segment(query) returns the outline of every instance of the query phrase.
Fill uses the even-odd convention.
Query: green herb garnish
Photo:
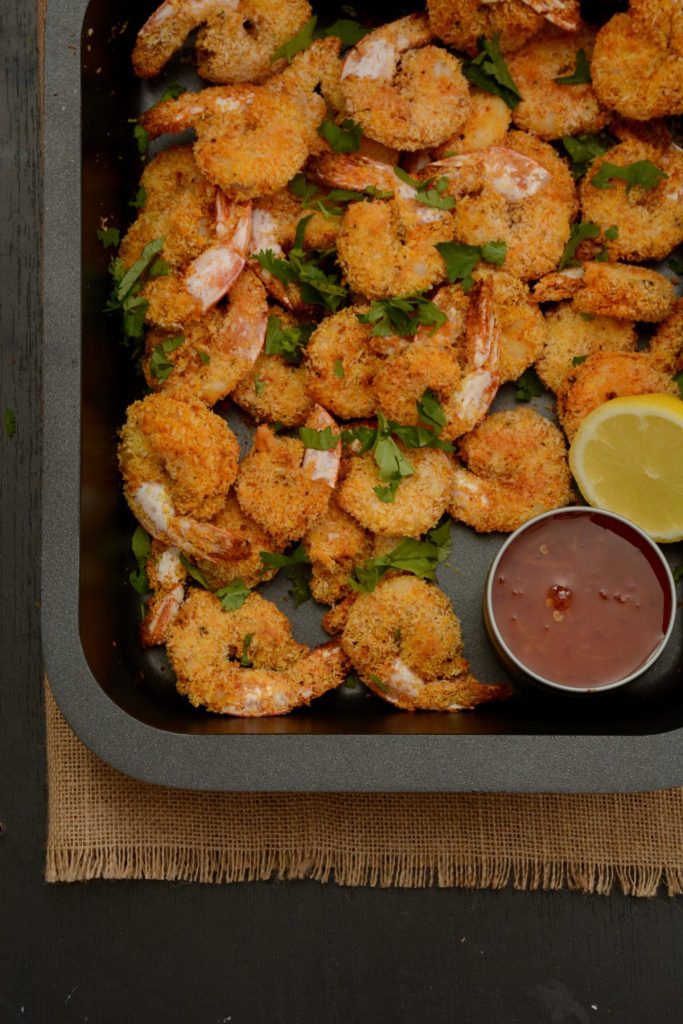
[[[147,156],[149,145],[149,135],[145,128],[134,119],[129,119],[129,123],[134,124],[133,134],[140,155],[143,159]]]
[[[110,227],[105,229],[98,229],[97,234],[97,238],[104,248],[117,247],[120,242],[120,230],[114,227]]]
[[[481,38],[478,43],[479,54],[471,61],[463,64],[462,71],[465,77],[473,84],[486,91],[503,99],[509,108],[514,110],[521,101],[522,97],[511,75],[499,46],[500,32],[491,39]]]
[[[124,344],[129,344],[131,340],[142,338],[144,318],[148,303],[140,294],[157,256],[163,247],[164,237],[152,241],[145,246],[139,259],[128,270],[120,259],[113,259],[110,269],[114,284],[113,290],[105,307],[105,312],[121,312],[123,317],[123,326]]]
[[[520,377],[516,382],[517,389],[515,396],[517,401],[526,402],[530,401],[533,397],[538,397],[543,394],[543,386],[533,368],[528,368]]]
[[[358,321],[372,326],[371,336],[385,337],[394,335],[405,336],[415,335],[420,326],[429,326],[435,330],[446,322],[447,317],[433,302],[425,298],[421,291],[410,295],[396,297],[384,300],[373,300],[367,314],[357,314]]]
[[[204,576],[198,567],[185,555],[181,553],[180,556],[180,561],[187,571],[191,578],[197,582],[205,589],[210,591],[211,590]]]
[[[591,80],[590,64],[585,51],[582,47],[577,51],[576,58],[575,71],[571,74],[564,76],[554,78],[555,83],[563,85],[572,85],[589,84]]]
[[[563,137],[561,141],[572,162],[571,170],[576,179],[582,177],[594,160],[604,155],[611,146],[617,144],[618,140],[606,132],[598,134],[584,134]]]
[[[140,209],[145,205],[147,198],[147,194],[146,189],[142,186],[140,186],[134,198],[128,204],[131,208]]]
[[[292,585],[288,592],[294,601],[296,607],[298,607],[310,598],[310,559],[303,545],[299,544],[289,555],[284,555],[263,551],[259,554],[264,566],[277,569],[286,568],[290,570],[284,575]]]
[[[574,258],[580,244],[586,240],[596,238],[600,233],[600,226],[590,221],[572,225],[570,236],[558,265],[558,271],[568,267],[575,267],[581,264]]]
[[[186,87],[178,83],[172,83],[163,92],[159,102],[163,102],[169,100],[174,100],[187,91]]]
[[[280,318],[275,315],[269,315],[264,348],[267,355],[279,355],[287,362],[293,365],[298,365],[301,361],[304,349],[317,325],[309,324],[304,325],[296,324],[284,327]]]
[[[340,442],[340,435],[334,433],[329,425],[322,430],[317,430],[312,428],[304,427],[299,428],[299,437],[306,448],[321,451],[329,451],[335,449]]]
[[[333,372],[335,377],[339,379],[344,379],[345,375],[345,371],[343,365],[342,360],[339,358],[334,361]]]
[[[501,239],[478,246],[457,243],[453,242],[439,243],[435,246],[444,260],[448,281],[452,284],[459,280],[464,291],[468,292],[474,284],[472,273],[481,259],[498,267],[504,263],[507,252],[507,243]]]
[[[150,358],[149,367],[152,376],[161,383],[165,382],[174,368],[174,363],[168,360],[168,355],[182,345],[185,341],[185,336],[177,336],[165,340],[155,347]]]
[[[314,15],[310,20],[306,22],[298,32],[278,48],[273,54],[270,59],[271,63],[275,63],[278,59],[285,59],[289,64],[296,54],[305,50],[310,46],[313,41],[315,28],[317,23],[317,17]]]
[[[353,47],[366,35],[370,32],[370,29],[363,26],[355,19],[339,19],[330,26],[322,30],[321,34],[324,36],[335,36],[341,40],[344,48]]]
[[[302,301],[306,304],[315,304],[324,306],[332,312],[336,312],[348,299],[348,290],[341,282],[339,273],[335,270],[326,271],[325,266],[329,254],[315,251],[304,251],[303,240],[306,226],[312,217],[308,216],[300,220],[296,230],[295,243],[287,258],[276,257],[271,250],[262,250],[255,256],[262,267],[286,284],[294,284],[298,286]]]
[[[597,188],[605,189],[614,187],[612,181],[616,179],[626,182],[626,191],[630,192],[634,187],[650,190],[655,188],[664,180],[670,176],[648,160],[642,160],[624,166],[620,166],[604,161],[597,172],[591,179],[591,185]]]
[[[351,585],[357,592],[368,593],[373,591],[384,574],[391,570],[405,571],[425,579],[434,580],[437,567],[447,560],[451,552],[450,518],[445,516],[442,521],[428,532],[423,540],[417,540],[410,538],[403,539],[391,552],[368,560],[355,568],[350,578]]]
[[[251,591],[246,586],[241,578],[237,578],[228,585],[215,591],[215,595],[219,600],[224,612],[228,612],[238,610],[243,606]]]
[[[335,153],[350,153],[357,152],[360,148],[360,142],[362,134],[362,126],[348,117],[339,125],[326,118],[317,129],[319,135],[327,142]]]
[[[398,178],[415,189],[415,200],[423,204],[437,209],[449,211],[455,207],[455,199],[447,194],[448,180],[446,176],[434,177],[424,180],[414,179],[399,167],[395,165],[394,172]]]
[[[581,355],[573,357],[572,362],[572,366],[578,366],[583,364],[587,360],[587,355]]]
[[[148,580],[146,564],[151,550],[151,538],[142,527],[138,526],[134,532],[131,542],[131,548],[138,567],[129,574],[129,582],[138,595],[143,596],[149,592],[150,588]]]
[[[253,638],[253,634],[246,634],[243,639],[242,653],[240,659],[240,666],[244,668],[250,668],[254,665],[249,655],[249,651]]]

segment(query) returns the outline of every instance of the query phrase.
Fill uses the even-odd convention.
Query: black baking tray
[[[599,791],[642,790],[683,784],[683,699],[681,614],[674,637],[657,665],[625,690],[600,696],[567,698],[522,692],[509,702],[487,706],[472,714],[404,713],[364,692],[344,688],[284,718],[242,719],[206,714],[178,696],[163,652],[141,652],[135,640],[140,604],[126,580],[133,521],[122,499],[116,465],[116,432],[140,385],[118,340],[118,325],[101,314],[108,293],[107,256],[95,238],[102,216],[124,227],[133,214],[126,201],[135,194],[140,166],[129,120],[151,104],[171,80],[195,81],[190,63],[181,58],[153,84],[138,82],[130,71],[130,53],[137,30],[156,5],[154,0],[49,0],[45,60],[44,480],[42,614],[45,660],[54,696],[74,731],[95,753],[122,772],[154,783],[207,790],[475,791]],[[478,678],[491,683],[505,678],[484,635],[480,597],[486,572],[504,537],[480,537],[464,527],[455,527],[452,562],[440,571],[439,582],[452,599],[463,625],[467,655]],[[314,645],[322,639],[319,607],[309,604],[294,616],[295,636]],[[264,592],[292,614],[286,581],[275,581]],[[387,18],[386,7],[365,4],[365,12]],[[680,544],[667,550],[674,565],[683,561]],[[249,437],[245,422],[231,419],[243,442]],[[324,16],[337,14],[331,4],[319,9]],[[411,8],[392,6],[392,18]],[[599,3],[603,15],[615,8]]]

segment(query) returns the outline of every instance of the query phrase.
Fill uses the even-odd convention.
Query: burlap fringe
[[[528,860],[481,860],[457,864],[445,857],[430,859],[408,854],[372,855],[323,851],[243,851],[239,852],[180,850],[176,847],[141,848],[132,846],[96,851],[48,850],[46,876],[48,882],[78,882],[96,878],[183,881],[206,883],[232,883],[253,881],[310,879],[325,883],[332,880],[343,886],[398,887],[452,887],[501,889],[509,885],[522,891],[570,889],[588,894],[608,895],[617,883],[626,896],[654,897],[663,885],[670,896],[683,895],[683,871],[677,868],[621,866]]]

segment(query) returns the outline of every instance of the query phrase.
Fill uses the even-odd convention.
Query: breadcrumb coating
[[[597,352],[614,351],[635,351],[638,342],[633,321],[576,312],[570,303],[562,303],[545,315],[545,343],[535,365],[540,378],[547,388],[556,393],[560,391],[567,376],[571,373],[576,360],[584,360],[587,356]]]
[[[545,19],[520,0],[501,0],[497,3],[488,3],[481,0],[426,0],[431,28],[435,36],[456,49],[476,54],[478,41],[483,37],[490,38],[500,33],[500,49],[505,53],[519,49],[546,24]]]

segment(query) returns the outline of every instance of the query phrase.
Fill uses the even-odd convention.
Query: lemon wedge
[[[611,400],[598,407],[583,420],[571,446],[569,456],[570,466],[583,496],[589,504],[624,516],[639,526],[657,542],[671,542],[683,539],[683,401],[667,395],[648,394]]]

